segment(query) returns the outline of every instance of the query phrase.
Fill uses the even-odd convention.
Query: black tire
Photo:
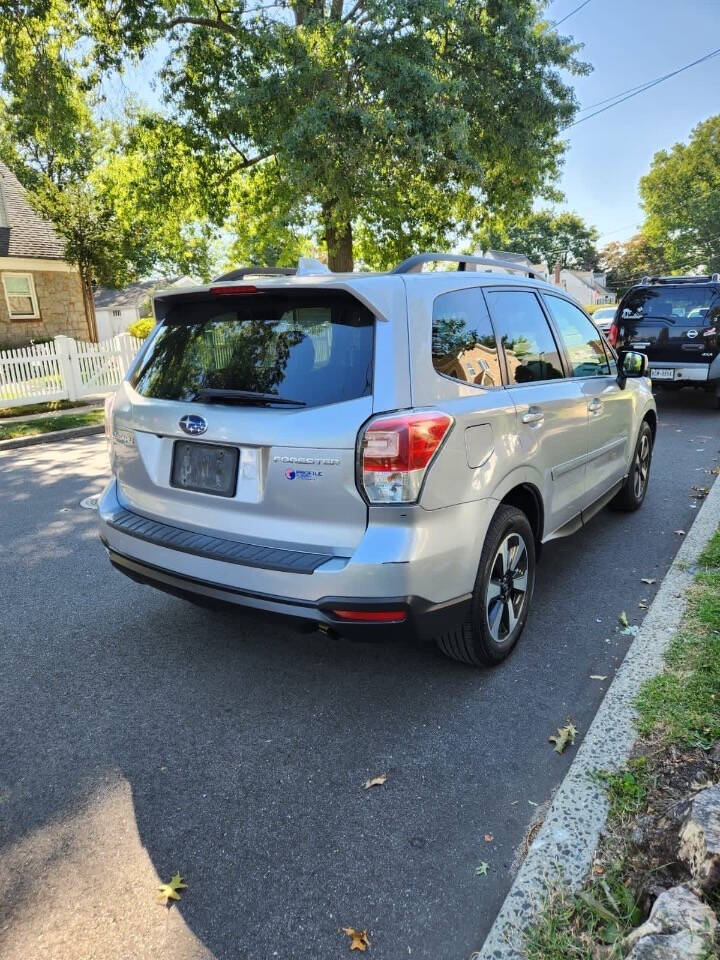
[[[640,428],[630,469],[623,486],[614,499],[610,503],[611,508],[620,511],[631,512],[637,510],[643,503],[649,482],[653,445],[652,431],[647,421],[643,421]]]
[[[525,514],[514,507],[500,505],[490,525],[482,551],[470,610],[463,625],[435,639],[440,652],[451,658],[475,666],[491,666],[499,663],[507,657],[515,645],[525,625],[534,587],[536,555],[534,534]],[[504,561],[500,551],[504,545],[514,553],[508,555],[511,575],[503,567]],[[499,589],[497,596],[489,597],[490,592]],[[515,583],[524,585],[525,589],[516,588]],[[511,616],[516,618],[511,628]]]

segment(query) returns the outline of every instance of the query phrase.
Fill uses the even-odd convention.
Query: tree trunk
[[[80,267],[80,274],[85,312],[90,342],[98,342],[98,335],[93,293],[91,280],[88,274]]]
[[[352,225],[348,222],[337,224],[333,217],[334,204],[323,204],[323,216],[325,227],[325,237],[328,255],[328,266],[332,272],[352,272],[354,264],[353,258]]]

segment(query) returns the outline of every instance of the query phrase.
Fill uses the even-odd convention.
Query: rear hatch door
[[[642,286],[630,291],[622,302],[618,319],[620,343],[627,347],[646,353],[653,366],[660,365],[664,362],[687,365],[696,363],[709,364],[718,352],[717,326],[720,303],[715,287],[704,284],[699,286],[685,285]]]
[[[358,544],[367,525],[367,508],[355,485],[355,447],[359,427],[371,415],[375,319],[370,309],[345,291],[287,289],[216,295],[205,291],[170,297],[155,304],[161,318],[149,346],[119,394],[115,407],[115,432],[122,438],[128,430],[135,443],[114,443],[114,468],[118,477],[120,497],[130,510],[179,527],[228,538],[346,555]]]

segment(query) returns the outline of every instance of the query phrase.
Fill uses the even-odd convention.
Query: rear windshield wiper
[[[304,401],[283,397],[269,393],[240,390],[226,389],[206,388],[198,391],[194,399],[202,402],[225,401],[260,405],[273,404],[278,404],[290,406],[307,406]]]

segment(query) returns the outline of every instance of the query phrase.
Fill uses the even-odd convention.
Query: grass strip
[[[601,949],[607,960],[622,957],[621,940],[643,917],[638,877],[646,865],[631,838],[632,826],[643,815],[664,805],[671,768],[685,757],[690,765],[720,738],[720,527],[699,559],[700,568],[689,594],[687,609],[679,631],[668,650],[663,671],[643,685],[636,701],[639,741],[635,755],[623,770],[595,774],[608,792],[610,807],[606,831],[590,877],[578,895],[560,887],[548,891],[546,900],[526,938],[526,960],[596,960]]]
[[[29,421],[20,421],[0,426],[0,440],[5,440],[33,436],[78,427],[101,424],[104,418],[104,411],[98,410],[79,414],[70,414],[50,417]]]

